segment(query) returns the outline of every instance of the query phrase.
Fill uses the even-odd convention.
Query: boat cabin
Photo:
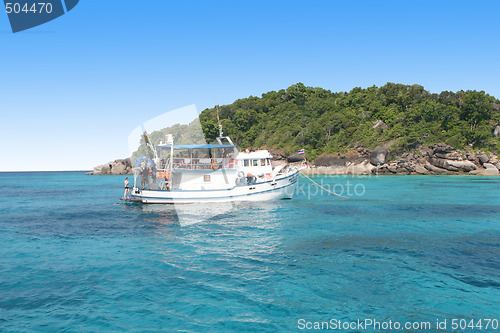
[[[173,137],[165,143],[154,147],[155,158],[148,165],[137,168],[135,180],[140,177],[141,188],[153,190],[202,190],[229,189],[235,186],[241,186],[271,180],[273,176],[273,168],[271,164],[272,155],[266,150],[247,152],[239,152],[236,147],[229,138],[218,137],[216,144],[173,145]],[[221,141],[227,139],[226,144]],[[140,183],[136,180],[135,185]]]
[[[244,174],[250,173],[253,175],[259,175],[268,173],[272,173],[272,167],[271,163],[272,155],[266,150],[260,150],[253,152],[240,152],[236,158],[238,169],[246,173]]]

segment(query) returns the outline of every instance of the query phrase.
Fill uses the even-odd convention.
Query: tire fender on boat
[[[247,184],[252,184],[256,182],[257,178],[249,172],[248,174],[247,172],[246,178]]]

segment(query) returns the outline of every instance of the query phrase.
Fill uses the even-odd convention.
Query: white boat
[[[156,146],[150,146],[155,156],[152,160],[145,158],[140,167],[134,169],[134,186],[131,192],[132,201],[141,202],[145,204],[179,204],[208,202],[263,201],[278,199],[291,199],[296,186],[301,168],[289,167],[284,170],[282,166],[273,167],[271,163],[272,155],[266,150],[240,152],[229,137],[217,137],[217,144],[175,145],[173,135],[167,135],[167,143]]]

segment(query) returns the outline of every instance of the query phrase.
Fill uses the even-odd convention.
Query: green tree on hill
[[[307,87],[300,82],[285,89],[264,93],[260,98],[252,96],[246,99],[239,99],[232,104],[221,107],[221,117],[225,126],[225,133],[233,137],[235,142],[243,146],[263,146],[280,150],[286,155],[304,147],[311,158],[324,154],[345,151],[358,145],[370,148],[386,143],[393,143],[393,148],[404,151],[413,149],[420,145],[447,142],[459,148],[469,144],[477,148],[498,149],[499,140],[492,137],[491,132],[499,115],[492,106],[496,99],[486,93],[474,91],[444,92],[433,94],[427,91],[420,85],[408,85],[389,83],[381,87],[354,88],[349,92],[340,92],[336,93],[320,88]],[[215,140],[216,133],[210,130],[216,117],[215,109],[207,109],[202,112],[202,125],[207,127],[205,133],[209,140]],[[372,129],[377,120],[383,121],[388,127],[387,129]]]
[[[482,91],[460,91],[456,92],[444,91],[439,94],[430,93],[421,86],[390,83],[380,87],[354,88],[349,92],[334,92],[316,87],[308,87],[300,82],[285,89],[263,93],[261,97],[251,96],[220,107],[219,114],[225,135],[230,136],[236,144],[242,147],[250,146],[271,148],[289,154],[305,148],[308,158],[313,159],[320,155],[346,151],[358,145],[371,149],[381,145],[392,145],[392,149],[402,152],[409,151],[423,145],[445,142],[457,148],[468,146],[489,150],[499,151],[500,139],[492,136],[492,130],[500,121],[499,107],[495,108],[493,103],[500,104],[498,100]],[[217,114],[216,108],[204,109],[200,116],[200,120],[206,140],[213,143],[218,135]],[[373,128],[380,120],[386,125]],[[161,130],[164,134],[176,128]]]

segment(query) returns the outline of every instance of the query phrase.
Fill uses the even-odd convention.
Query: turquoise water
[[[301,177],[298,192],[293,200],[241,205],[221,215],[208,218],[205,222],[181,226],[172,207],[122,204],[118,199],[122,194],[123,176],[86,176],[77,172],[44,173],[0,173],[0,332],[101,332],[105,331],[214,332],[300,332],[299,319],[309,322],[337,320],[350,321],[369,319],[402,322],[448,320],[447,328],[438,332],[470,332],[478,330],[451,330],[451,319],[500,319],[500,177],[435,176],[313,177],[325,186],[359,185],[349,201],[307,187],[310,181]],[[356,332],[385,331],[373,329],[351,329]],[[482,332],[495,332],[483,327]]]

